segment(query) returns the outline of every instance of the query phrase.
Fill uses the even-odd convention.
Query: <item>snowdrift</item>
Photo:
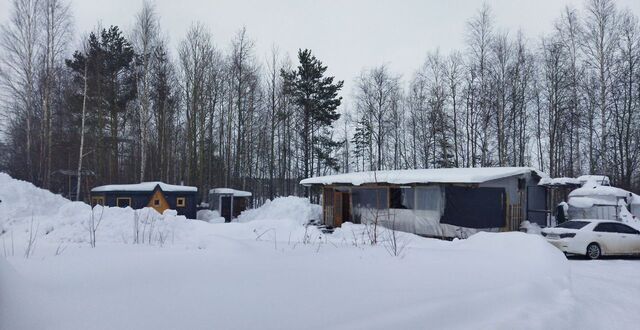
[[[302,198],[292,197],[278,198],[255,210],[246,211],[233,223],[210,223],[177,216],[171,211],[161,215],[151,209],[135,210],[128,208],[92,208],[84,203],[72,202],[23,182],[0,175],[1,220],[5,233],[0,236],[0,243],[8,244],[10,236],[17,250],[23,248],[32,222],[39,228],[36,254],[27,259],[19,253],[0,256],[0,329],[105,329],[124,328],[147,329],[248,329],[313,329],[466,328],[527,329],[572,328],[575,302],[570,289],[570,272],[564,255],[539,236],[520,233],[479,233],[465,240],[443,241],[398,232],[398,241],[406,248],[399,258],[389,254],[389,231],[381,230],[379,244],[367,244],[366,233],[371,229],[361,225],[345,224],[332,235],[324,235],[306,222],[320,217],[320,207]],[[102,216],[95,248],[89,248],[87,224],[93,211],[94,217]],[[132,245],[137,220],[141,242]],[[34,194],[38,196],[39,206],[32,206]],[[62,244],[67,248],[61,253],[55,253]]]
[[[9,220],[16,217],[48,215],[56,213],[59,208],[70,201],[59,195],[54,194],[47,190],[40,189],[28,182],[14,179],[6,173],[0,172],[0,225]]]
[[[0,174],[0,232],[4,232],[0,239],[7,245],[13,245],[14,255],[16,248],[21,254],[30,234],[36,233],[36,250],[43,249],[45,254],[54,252],[47,251],[71,244],[88,245],[90,240],[89,230],[92,216],[94,221],[100,222],[96,232],[96,244],[114,243],[123,244],[140,243],[163,246],[168,244],[201,249],[207,247],[211,241],[221,236],[238,239],[255,240],[258,235],[263,240],[275,240],[279,231],[281,238],[290,237],[297,239],[312,232],[319,235],[315,228],[304,228],[300,225],[321,216],[321,206],[311,204],[307,198],[292,197],[283,197],[268,201],[261,208],[244,211],[235,224],[223,224],[224,220],[217,212],[204,210],[198,213],[203,221],[189,220],[168,209],[163,215],[150,208],[135,210],[128,208],[106,207],[97,206],[93,208],[82,202],[73,202],[27,182],[14,179],[4,173]]]
[[[239,222],[248,222],[258,220],[272,220],[291,221],[303,225],[307,224],[310,220],[320,220],[322,210],[320,205],[311,204],[309,199],[292,196],[276,198],[272,201],[268,199],[260,208],[247,210],[241,213],[237,220]]]
[[[176,232],[180,235],[179,226],[187,222],[186,218],[179,216],[170,211],[162,215],[150,208],[135,210],[128,208],[104,207],[98,206],[94,208],[82,202],[73,202],[43,189],[38,188],[27,182],[13,179],[5,173],[0,173],[0,232],[5,233],[2,237],[4,246],[11,244],[14,248],[22,249],[29,236],[35,235],[35,245],[47,249],[53,245],[59,246],[77,243],[89,243],[89,231],[91,220],[99,222],[96,233],[96,241],[101,243],[105,242],[116,243],[129,243],[133,241],[133,237],[137,235],[139,241],[157,242],[169,239],[169,233],[174,239]],[[137,220],[138,225],[136,230],[135,224]]]

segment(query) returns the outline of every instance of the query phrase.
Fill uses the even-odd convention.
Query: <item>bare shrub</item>
[[[396,229],[396,221],[394,217],[391,222],[391,227],[385,231],[385,240],[383,241],[383,245],[387,251],[391,256],[398,257],[403,257],[409,242],[404,235],[400,234]]]
[[[27,258],[31,257],[35,251],[36,244],[38,231],[39,229],[39,223],[36,225],[35,232],[33,227],[34,219],[32,215],[30,222],[30,224],[28,232],[29,235],[26,247],[25,248],[25,252],[24,257]]]
[[[103,218],[104,212],[104,207],[100,205],[95,205],[91,210],[91,214],[87,228],[88,231],[90,236],[90,244],[92,248],[95,248],[96,244],[96,233]],[[96,217],[95,213],[95,209],[97,208],[100,207],[100,212],[99,217]]]

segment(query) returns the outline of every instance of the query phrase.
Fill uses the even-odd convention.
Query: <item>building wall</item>
[[[414,207],[419,204],[420,194],[415,190],[413,209],[399,209],[363,207],[358,207],[357,203],[352,200],[351,210],[356,222],[371,223],[377,220],[378,224],[385,227],[426,236],[443,237],[467,237],[479,231],[487,231],[518,230],[521,221],[528,219],[527,208],[527,187],[537,187],[537,181],[530,173],[486,182],[475,186],[480,187],[504,188],[509,204],[519,204],[521,214],[516,219],[518,223],[508,223],[506,227],[477,229],[460,227],[439,222],[444,211],[445,189],[446,184],[412,185],[413,189],[430,189],[439,188],[441,197],[439,209],[422,209]],[[375,188],[373,187],[329,186],[332,188],[344,191],[350,191]],[[533,196],[534,200],[540,203],[546,203],[546,194]],[[324,223],[332,226],[331,219],[325,219]],[[524,179],[524,186],[519,187],[519,179]],[[388,185],[384,187],[401,187],[398,185]],[[326,203],[322,209],[326,213]],[[474,186],[473,183],[465,186]],[[513,215],[507,212],[507,216]],[[539,223],[545,225],[547,223]]]
[[[161,192],[169,205],[170,209],[176,210],[179,215],[182,215],[190,219],[195,219],[197,212],[197,192]],[[104,206],[117,207],[117,198],[131,198],[131,208],[136,209],[140,209],[148,206],[151,198],[155,192],[117,191],[112,192],[108,192],[92,193],[92,197],[104,197]],[[186,203],[185,207],[177,207],[176,201],[178,197],[184,197]]]

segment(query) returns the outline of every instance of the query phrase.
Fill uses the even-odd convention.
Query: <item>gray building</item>
[[[518,230],[521,222],[527,220],[543,227],[548,225],[550,211],[546,187],[537,184],[547,175],[535,169],[526,167],[492,167],[488,168],[456,168],[358,172],[302,179],[301,184],[322,189],[323,224],[329,227],[337,227],[345,222],[362,223],[366,224],[375,222],[385,227],[431,237],[465,237],[479,231],[507,231]]]
[[[250,192],[227,188],[214,188],[209,191],[209,206],[211,210],[215,210],[219,212],[221,217],[225,217],[225,222],[229,222],[239,216],[241,212],[247,209],[251,204],[252,193]]]

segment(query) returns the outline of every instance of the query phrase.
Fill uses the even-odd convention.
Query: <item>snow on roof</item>
[[[568,204],[574,207],[579,208],[590,208],[596,205],[608,205],[613,206],[617,205],[617,201],[601,197],[593,197],[576,196],[568,198]],[[603,196],[606,197],[611,197],[609,196]]]
[[[606,186],[610,185],[610,181],[608,177],[604,175],[582,175],[577,178],[578,181],[582,184],[584,184],[589,181],[593,181],[601,185],[605,185]]]
[[[234,197],[251,197],[253,193],[245,191],[244,191],[228,188],[215,188],[209,191],[212,195],[213,193],[218,194],[233,194]]]
[[[609,186],[603,186],[596,183],[592,181],[589,181],[582,187],[574,190],[569,193],[569,197],[576,197],[603,196],[624,197],[628,197],[636,195],[635,194],[620,188]]]
[[[92,189],[91,192],[99,192],[122,191],[140,191],[151,192],[159,185],[162,191],[169,192],[197,192],[197,187],[189,186],[176,185],[172,185],[157,181],[152,182],[144,182],[136,184],[120,184],[99,186]]]
[[[579,179],[566,177],[561,177],[559,178],[542,178],[539,183],[539,185],[550,186],[563,186],[570,185],[579,186],[583,184]]]
[[[358,185],[372,183],[406,184],[417,183],[479,183],[534,172],[542,177],[547,177],[547,175],[533,168],[525,167],[482,167],[478,168],[453,168],[431,169],[390,170],[378,171],[372,171],[348,173],[316,177],[304,179],[299,183],[306,186],[317,184],[327,185],[332,184],[347,184]]]

